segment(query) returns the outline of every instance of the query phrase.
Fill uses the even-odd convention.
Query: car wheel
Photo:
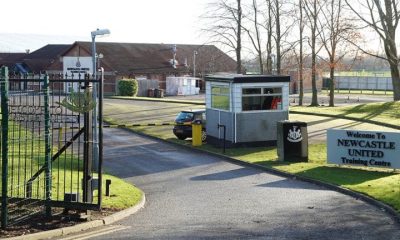
[[[177,138],[181,140],[184,140],[188,137],[181,135],[177,135]]]
[[[207,134],[205,130],[202,130],[201,134],[201,138],[203,142],[206,141],[207,135]]]

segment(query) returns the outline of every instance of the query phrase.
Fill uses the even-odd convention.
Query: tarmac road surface
[[[400,240],[400,226],[384,212],[357,199],[311,184],[270,174],[258,169],[237,165],[203,153],[195,153],[179,147],[137,135],[123,129],[105,129],[105,167],[106,171],[136,185],[146,193],[147,202],[145,208],[133,215],[107,228],[93,230],[93,239],[393,239]],[[88,239],[88,232],[83,239]],[[81,238],[77,234],[76,239]]]

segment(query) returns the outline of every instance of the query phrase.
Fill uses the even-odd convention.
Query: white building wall
[[[284,83],[283,87],[282,88],[282,110],[284,111],[288,111],[289,109],[289,91],[290,91],[289,87],[289,83]]]
[[[241,112],[242,106],[242,88],[241,84],[233,84],[233,102],[234,108],[231,110],[236,113],[238,112]]]
[[[211,108],[211,84],[210,82],[206,82],[206,96],[205,100],[206,98],[205,104],[206,102],[206,108]]]
[[[194,95],[199,94],[199,90],[200,90],[196,85],[197,78],[189,77],[167,77],[166,80],[166,95],[176,96],[177,95]]]

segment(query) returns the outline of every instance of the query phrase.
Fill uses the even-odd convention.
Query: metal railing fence
[[[99,209],[101,205],[101,171],[102,153],[94,154],[95,146],[101,145],[98,139],[93,137],[94,133],[102,136],[101,124],[97,128],[97,120],[102,121],[102,115],[96,116],[102,105],[102,93],[98,99],[92,93],[92,85],[97,83],[102,91],[102,81],[93,80],[87,75],[65,76],[61,75],[17,76],[9,77],[7,68],[3,67],[0,74],[1,88],[1,126],[2,130],[1,141],[1,190],[2,194],[1,209],[1,226],[4,228],[35,214],[44,214],[51,215],[54,207],[60,207],[66,209],[78,209],[82,210]],[[100,159],[93,160],[94,155]]]

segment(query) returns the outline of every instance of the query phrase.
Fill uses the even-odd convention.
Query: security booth
[[[219,146],[226,143],[227,147],[238,146],[269,146],[276,145],[277,139],[277,121],[288,120],[289,98],[289,87],[290,77],[277,75],[237,75],[210,75],[205,77],[206,85],[206,111],[207,121],[206,125],[207,137],[207,142]]]

